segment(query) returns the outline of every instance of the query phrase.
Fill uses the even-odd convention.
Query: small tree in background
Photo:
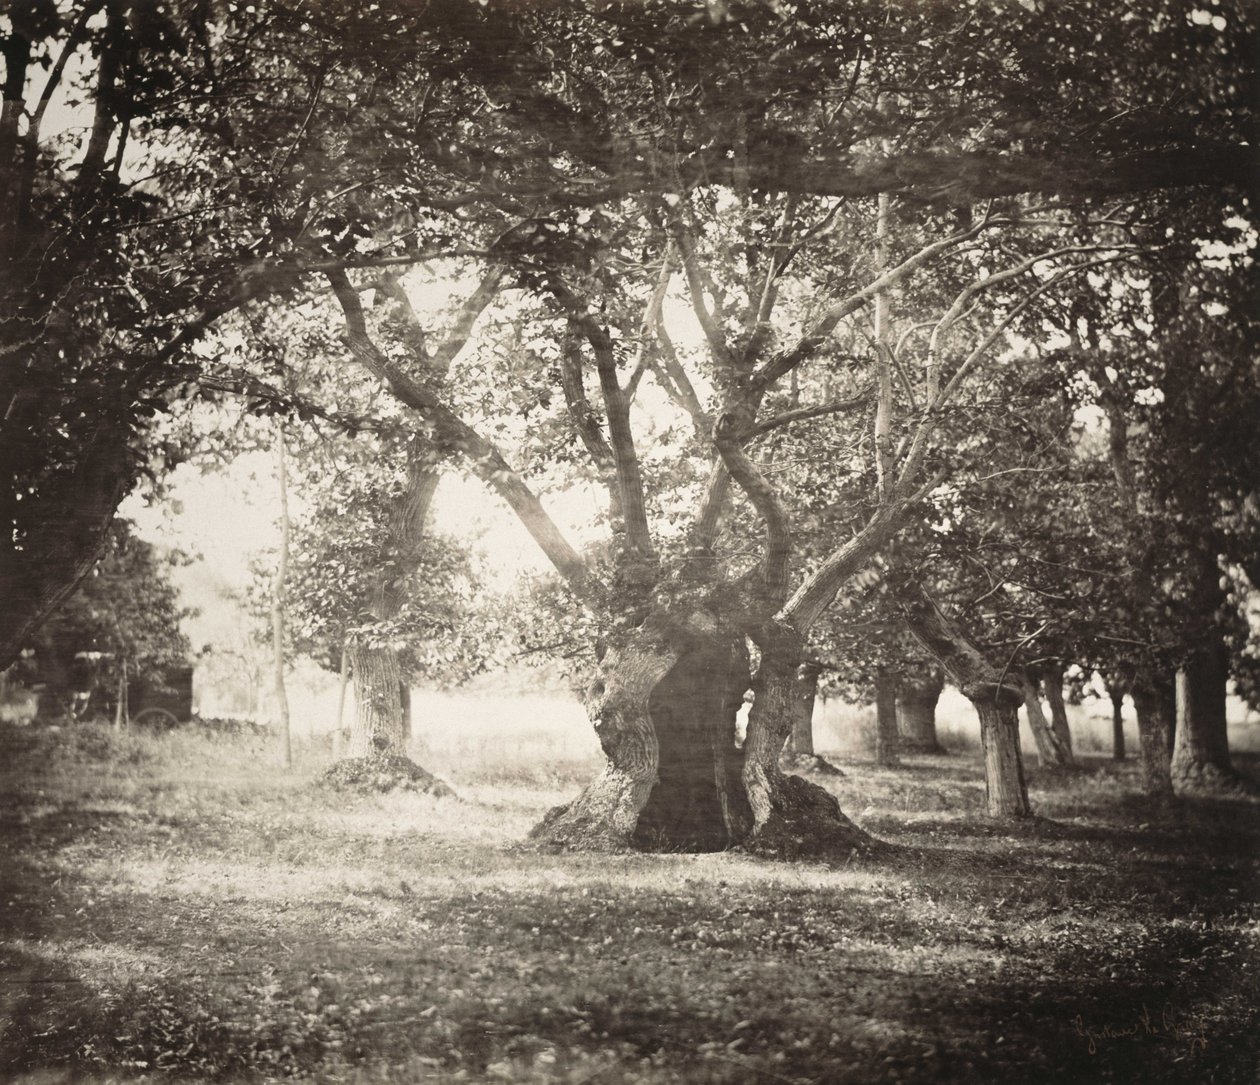
[[[428,531],[415,538],[394,530],[398,507],[414,484],[411,457],[379,434],[375,440],[337,442],[331,469],[312,470],[300,485],[304,508],[294,516],[286,593],[286,620],[292,648],[336,673],[348,657],[357,703],[344,748],[352,759],[396,763],[405,756],[411,734],[410,689],[413,682],[438,685],[461,682],[483,667],[495,635],[495,623],[483,614],[478,600],[483,591],[472,555],[451,540]],[[442,792],[445,787],[412,764],[405,773],[425,788]],[[391,665],[391,677],[384,684],[376,671],[365,673],[363,660],[386,659]],[[378,606],[381,591],[389,592],[390,606]]]

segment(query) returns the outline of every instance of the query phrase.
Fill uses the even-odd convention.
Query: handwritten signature
[[[1074,1024],[1078,1035],[1086,1039],[1089,1053],[1096,1054],[1100,1043],[1108,1040],[1127,1039],[1148,1036],[1163,1036],[1172,1037],[1189,1045],[1189,1053],[1205,1050],[1207,1045],[1206,1027],[1200,1022],[1190,1022],[1178,1016],[1172,1006],[1165,1004],[1158,1017],[1153,1016],[1145,1005],[1130,1025],[1105,1024],[1099,1029],[1085,1022],[1081,1014],[1075,1015]]]

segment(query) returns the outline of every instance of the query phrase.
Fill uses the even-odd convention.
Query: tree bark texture
[[[1112,708],[1113,761],[1122,761],[1126,758],[1125,738],[1123,724],[1123,710],[1124,690],[1113,687],[1108,690]]]
[[[351,645],[351,674],[360,708],[351,723],[349,756],[404,756],[410,732],[409,675],[404,675],[397,649],[389,645],[369,649],[362,645]],[[395,500],[389,519],[389,538],[383,547],[383,555],[389,558],[372,582],[365,609],[377,620],[388,621],[398,614],[405,602],[409,578],[421,561],[425,544],[424,528],[440,476],[426,447],[412,446],[406,486]],[[367,670],[360,670],[359,659],[370,661]],[[391,658],[387,663],[382,657],[388,654]]]
[[[837,860],[875,851],[876,843],[843,814],[835,797],[826,790],[795,775],[784,775],[778,762],[792,725],[792,711],[802,647],[801,638],[790,624],[771,621],[763,628],[759,643],[763,654],[753,683],[754,699],[743,754],[742,781],[753,821],[750,832],[738,842],[752,852],[786,858],[809,857]]]
[[[1203,790],[1236,786],[1239,781],[1232,768],[1228,747],[1226,724],[1226,683],[1228,675],[1228,655],[1223,642],[1216,641],[1198,648],[1178,671],[1176,677],[1176,735],[1170,770],[1173,785],[1177,792]]]
[[[885,766],[893,766],[899,763],[898,751],[899,745],[896,710],[897,681],[895,676],[888,670],[881,668],[875,678],[875,689],[876,727],[875,732],[875,758],[878,765]]]
[[[404,748],[402,708],[399,692],[401,677],[397,651],[391,647],[369,647],[359,642],[348,645],[351,672],[355,687],[357,708],[350,732],[347,755],[352,758],[381,757],[399,752]]]
[[[574,801],[550,811],[531,836],[544,846],[603,850],[714,851],[739,846],[774,855],[849,855],[871,841],[842,814],[835,799],[822,788],[779,770],[778,760],[792,726],[798,687],[799,653],[765,651],[754,686],[755,699],[743,748],[736,747],[736,717],[750,683],[747,649],[741,636],[712,633],[676,643],[641,629],[605,655],[587,695],[587,705],[608,762],[602,772]]]
[[[1139,671],[1135,676],[1132,688],[1132,695],[1136,711],[1143,784],[1144,790],[1150,795],[1168,797],[1173,791],[1171,775],[1171,747],[1176,711],[1175,683],[1148,672]]]
[[[986,808],[989,816],[997,818],[1026,818],[1031,812],[1020,752],[1018,720],[1018,709],[1022,699],[1011,693],[1007,687],[991,687],[966,693],[979,715],[985,764],[986,792]]]
[[[1051,715],[1051,728],[1060,745],[1066,752],[1069,763],[1073,760],[1073,745],[1063,693],[1064,669],[1062,665],[1056,662],[1042,668],[1042,682]]]
[[[795,693],[792,705],[792,727],[789,742],[789,747],[792,753],[803,756],[811,756],[815,754],[813,735],[813,714],[817,697],[820,669],[816,663],[806,662],[797,667]]]
[[[1061,767],[1071,762],[1071,754],[1069,749],[1064,749],[1046,717],[1040,702],[1038,685],[1026,672],[1020,676],[1024,697],[1024,706],[1030,729],[1036,745],[1041,766]]]
[[[945,752],[939,741],[936,730],[936,710],[944,685],[944,671],[934,664],[920,663],[910,665],[902,672],[898,681],[896,711],[900,748],[903,752],[915,754],[941,754]]]
[[[914,637],[941,666],[960,691],[972,702],[980,719],[985,759],[987,811],[993,817],[1022,818],[1031,814],[1019,745],[1018,709],[1024,700],[1023,689],[1004,683],[1002,671],[990,661],[975,640],[956,622],[944,614],[920,584],[911,582],[902,586],[898,594],[907,625]]]

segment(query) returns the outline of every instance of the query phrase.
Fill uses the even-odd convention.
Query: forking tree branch
[[[792,541],[787,512],[774,489],[743,450],[741,437],[736,431],[739,422],[734,414],[723,413],[714,426],[713,439],[728,474],[742,489],[762,520],[765,528],[766,550],[763,562],[765,592],[772,606],[779,606],[786,596]]]
[[[431,430],[434,440],[442,450],[464,455],[477,475],[507,502],[579,600],[598,609],[603,603],[607,592],[544,509],[538,499],[492,443],[478,433],[425,386],[413,380],[377,346],[370,335],[358,293],[342,269],[328,272],[328,279],[345,317],[347,345],[355,359],[388,387],[398,400],[421,415]]]
[[[667,204],[667,213],[672,236],[681,259],[693,311],[716,361],[722,366],[733,366],[735,360],[723,331],[723,316],[718,289],[703,267],[696,251],[694,234],[677,204]],[[713,309],[706,300],[706,295],[713,300]]]
[[[646,500],[641,471],[630,422],[630,398],[619,382],[614,344],[607,330],[594,316],[581,298],[557,274],[549,278],[548,287],[568,316],[571,330],[580,331],[593,350],[608,425],[609,441],[616,475],[617,493],[625,529],[625,543],[628,550],[645,558],[652,558],[655,553],[647,517]]]
[[[941,240],[925,246],[900,264],[881,272],[864,287],[828,307],[793,347],[768,360],[753,376],[754,387],[765,390],[819,350],[841,321],[942,253],[971,241],[985,229],[1004,221],[986,216],[966,230],[957,232]]]
[[[948,382],[925,407],[895,481],[891,483],[871,518],[859,534],[829,555],[820,568],[801,585],[777,616],[802,633],[808,630],[830,603],[846,578],[895,533],[908,509],[931,492],[939,482],[938,477],[912,489],[941,410],[953,396],[962,382],[1021,312],[1037,298],[1068,277],[1103,264],[1126,258],[1128,250],[1117,255],[1088,262],[1063,270],[1040,284],[1012,307],[968,355]],[[1045,256],[1020,264],[1022,271],[1028,271]]]

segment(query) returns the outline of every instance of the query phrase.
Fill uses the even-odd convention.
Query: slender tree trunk
[[[347,690],[349,683],[349,652],[347,644],[343,642],[341,652],[337,708],[333,736],[333,755],[335,759],[342,756],[346,740],[344,725],[344,713]]]
[[[1024,696],[1024,706],[1030,729],[1036,745],[1041,766],[1061,767],[1070,761],[1070,753],[1062,748],[1044,713],[1040,702],[1038,685],[1025,671],[1020,678]]]
[[[1123,761],[1126,755],[1125,738],[1123,724],[1123,703],[1125,694],[1123,689],[1114,685],[1107,688],[1112,707],[1113,761]]]
[[[985,764],[986,792],[986,808],[989,816],[997,818],[1026,818],[1031,812],[1020,752],[1018,714],[1021,698],[1003,686],[966,692],[979,717]]]
[[[412,737],[412,704],[410,683],[406,675],[400,685],[399,693],[402,716],[403,743],[409,743]]]
[[[815,754],[813,735],[813,715],[816,702],[820,671],[818,664],[811,662],[804,662],[797,668],[796,679],[796,694],[792,703],[792,728],[789,743],[789,747],[792,753],[802,756],[811,756]]]
[[[940,754],[945,752],[938,739],[936,729],[936,709],[944,684],[944,674],[940,667],[933,664],[919,663],[910,665],[901,675],[897,688],[896,711],[901,750],[906,753],[925,754]]]
[[[1150,670],[1139,670],[1133,679],[1132,694],[1137,718],[1140,757],[1144,790],[1150,795],[1166,797],[1172,794],[1170,742],[1173,734],[1176,708],[1175,683],[1158,677]]]
[[[126,664],[124,659],[118,680],[114,724],[114,730],[121,730],[128,725],[129,717],[127,701],[127,691],[128,685]]]
[[[876,713],[875,746],[876,763],[882,766],[893,766],[899,763],[898,749],[899,741],[897,728],[896,705],[897,681],[893,674],[884,668],[880,668],[875,679],[875,702]]]
[[[283,429],[277,424],[277,465],[280,505],[280,546],[272,599],[272,639],[275,693],[277,702],[281,761],[284,768],[291,768],[293,764],[290,713],[285,680],[286,594],[290,541],[287,467]]]
[[[1073,745],[1063,693],[1064,669],[1060,663],[1056,662],[1042,668],[1042,682],[1051,713],[1051,728],[1061,747],[1066,753],[1069,764],[1073,759]]]
[[[1199,648],[1176,673],[1176,739],[1171,765],[1171,779],[1177,791],[1190,791],[1235,785],[1239,782],[1231,766],[1226,729],[1226,684],[1228,673],[1228,656],[1223,642],[1216,641]]]

